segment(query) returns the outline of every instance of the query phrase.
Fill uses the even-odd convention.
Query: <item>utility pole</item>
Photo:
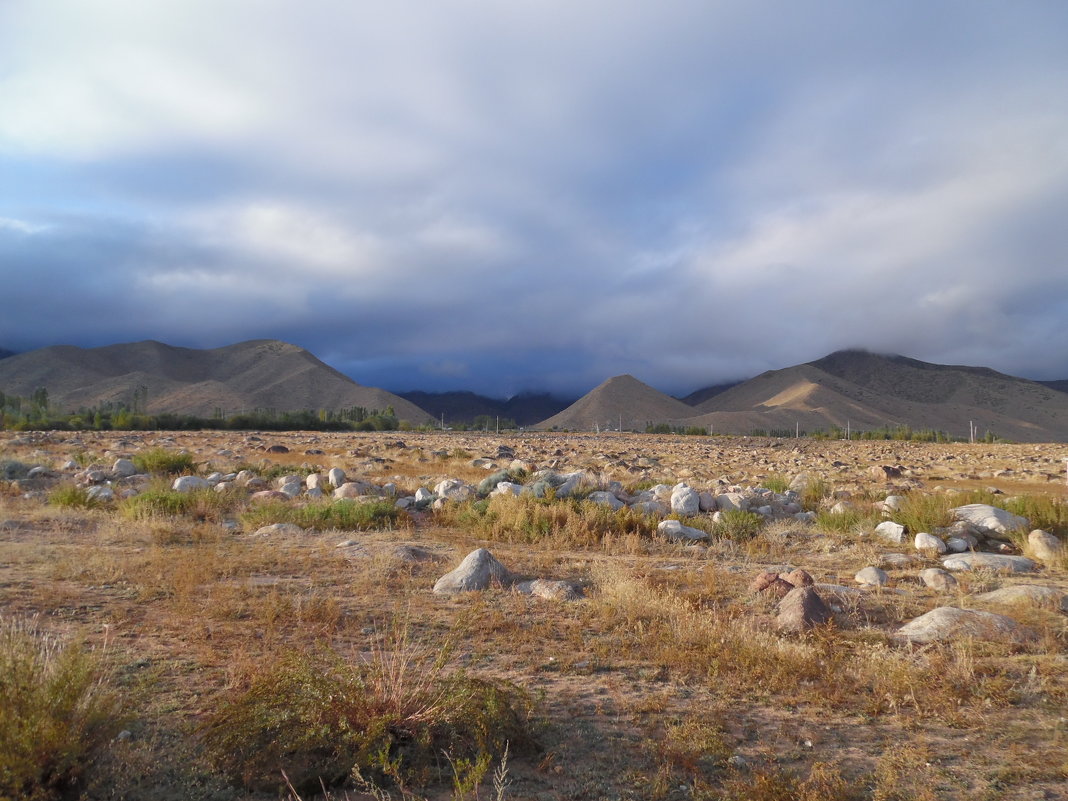
[[[799,438],[799,422],[795,420],[795,438]]]
[[[444,414],[442,411],[441,416],[441,430],[443,431],[445,430],[444,419]]]
[[[619,433],[622,433],[622,428],[621,413],[619,416],[619,424],[618,429]]]
[[[496,418],[496,432],[498,436],[500,432],[499,421],[499,414]]]

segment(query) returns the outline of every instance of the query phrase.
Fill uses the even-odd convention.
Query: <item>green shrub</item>
[[[753,512],[738,510],[726,510],[722,512],[720,521],[715,526],[715,532],[718,536],[738,542],[744,542],[756,536],[764,526],[766,521],[762,515]]]
[[[763,487],[777,493],[785,493],[789,488],[789,482],[787,478],[780,474],[771,474],[764,479],[761,484]]]
[[[874,511],[857,509],[851,509],[841,513],[834,514],[827,510],[823,510],[817,513],[816,525],[823,530],[843,533],[858,531],[862,529],[871,530],[882,520]]]
[[[77,784],[91,763],[96,752],[112,740],[124,723],[120,698],[108,685],[108,674],[100,656],[75,644],[64,645],[40,632],[33,623],[0,618],[0,798],[36,801],[58,798]]]
[[[451,780],[467,781],[471,765],[488,767],[491,757],[533,746],[530,699],[516,687],[445,671],[439,649],[410,646],[404,630],[373,650],[373,658],[351,662],[332,652],[289,652],[258,668],[241,688],[225,695],[201,730],[207,750],[216,767],[250,788],[280,788],[283,770],[297,791],[335,785],[353,774],[378,786],[392,784],[408,789]]]
[[[154,448],[134,454],[132,460],[139,471],[146,473],[170,475],[189,474],[196,472],[196,464],[191,454],[173,451],[163,448]]]
[[[71,484],[65,484],[54,489],[49,495],[49,503],[56,506],[67,508],[76,508],[85,509],[102,508],[107,505],[103,500],[89,496],[88,489]]]
[[[352,499],[343,499],[297,507],[283,502],[272,502],[250,508],[241,515],[242,523],[248,528],[256,528],[275,523],[293,523],[304,528],[352,530],[357,531],[391,529],[411,522],[408,513],[397,508],[391,500],[378,500],[363,502]]]
[[[164,487],[153,487],[137,495],[120,501],[119,511],[129,518],[138,520],[156,517],[178,516],[187,517],[200,521],[217,521],[232,511],[236,503],[236,496],[232,493],[219,493],[212,488],[181,492]]]

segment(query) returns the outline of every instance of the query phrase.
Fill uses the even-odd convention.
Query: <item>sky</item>
[[[1033,379],[1068,379],[1068,4],[1049,0],[777,0],[507,0],[0,0],[0,347],[20,351],[57,344],[93,346],[150,339],[197,349],[268,337],[298,344],[361,383],[398,391],[466,389],[501,397],[532,389],[577,395],[622,372],[676,395],[857,347],[942,363],[980,365]]]

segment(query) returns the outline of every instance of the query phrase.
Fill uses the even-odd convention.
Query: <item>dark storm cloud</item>
[[[674,393],[819,357],[834,349],[857,346],[1047,378],[1068,376],[1068,350],[1055,347],[1068,296],[1068,238],[1062,222],[1068,197],[1068,61],[1062,36],[1068,12],[1055,5],[678,2],[498,3],[384,4],[183,1],[133,5],[112,0],[77,0],[57,16],[46,4],[19,0],[0,9],[0,197],[0,346],[24,349],[58,343],[96,344],[152,338],[197,348],[273,336],[301,344],[362,382],[396,388],[468,388],[500,395],[536,386],[577,393],[624,371]]]

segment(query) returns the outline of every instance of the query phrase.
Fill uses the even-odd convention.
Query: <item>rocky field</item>
[[[334,799],[1068,799],[1068,515],[1064,445],[932,444],[642,435],[192,432],[8,434],[0,438],[0,710],[0,798],[245,799],[328,796]]]

